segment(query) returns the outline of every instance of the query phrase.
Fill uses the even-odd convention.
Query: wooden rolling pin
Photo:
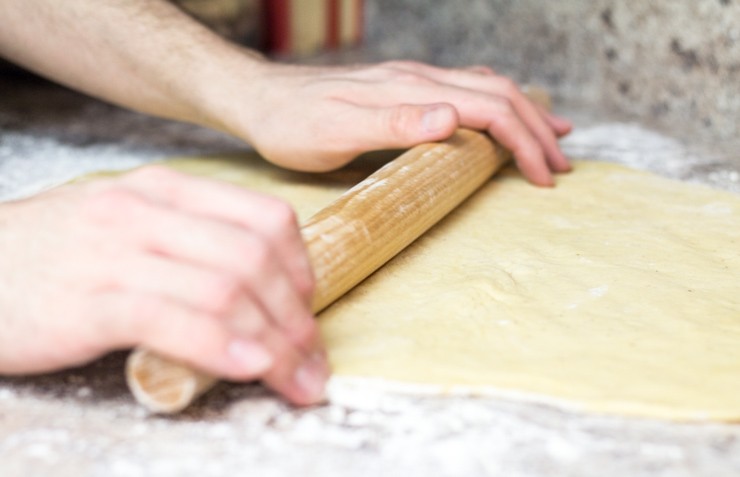
[[[510,159],[510,154],[484,134],[460,128],[449,140],[414,147],[377,171],[309,219],[301,229],[316,278],[316,288],[312,310],[317,313],[355,286],[401,251],[440,220],[481,186]],[[218,379],[139,347],[129,356],[126,367],[126,376],[129,387],[138,401],[152,412],[167,414],[179,412],[216,384]],[[528,93],[533,100],[549,107],[549,97],[539,89]]]
[[[312,308],[316,314],[348,291],[388,261],[441,219],[487,181],[508,159],[509,154],[483,134],[468,130],[460,130],[444,142],[417,146],[387,164],[309,219],[301,229],[316,278],[316,289]],[[139,347],[130,356],[125,369],[128,385],[138,401],[149,410],[158,413],[174,413],[183,409],[217,382],[214,378]]]

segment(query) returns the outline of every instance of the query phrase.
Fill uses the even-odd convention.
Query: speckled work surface
[[[0,476],[7,477],[34,475],[74,476],[291,475],[358,476],[604,476],[689,476],[734,477],[740,474],[740,425],[682,424],[572,413],[545,406],[494,399],[412,397],[337,388],[333,405],[301,410],[289,408],[257,385],[222,385],[182,416],[167,418],[148,416],[130,397],[122,377],[123,354],[115,354],[82,369],[34,378],[0,378]],[[193,154],[244,147],[234,140],[191,126],[162,122],[109,107],[43,83],[19,84],[0,78],[0,196],[5,199],[21,196],[93,169],[129,167],[171,155]],[[611,116],[570,107],[579,129],[563,145],[571,156],[617,161],[682,179],[699,181],[740,193],[740,150],[735,143],[709,148],[676,140],[637,124],[620,122]]]
[[[599,102],[636,117],[649,117],[665,128],[681,128],[692,133],[728,139],[740,134],[740,6],[740,0],[698,0],[686,1],[664,0],[574,0],[555,2],[536,0],[468,0],[461,2],[438,0],[375,0],[367,3],[368,43],[379,58],[411,57],[449,66],[483,62],[521,81],[545,84],[554,92],[569,99],[586,98],[593,103]]]

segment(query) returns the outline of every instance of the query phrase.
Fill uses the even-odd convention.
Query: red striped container
[[[363,0],[264,0],[263,7],[265,18],[265,51],[281,55],[304,56],[324,50],[353,46],[360,43],[363,35]]]

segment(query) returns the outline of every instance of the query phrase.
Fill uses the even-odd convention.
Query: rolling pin
[[[510,159],[511,154],[483,133],[461,129],[446,141],[416,146],[378,170],[310,218],[301,229],[316,279],[316,285],[312,311],[318,313],[378,269],[439,221],[485,183]],[[166,414],[179,412],[217,383],[216,378],[139,347],[129,356],[126,366],[126,376],[129,387],[139,403],[152,412]],[[541,104],[549,105],[546,93],[537,92],[530,97]]]

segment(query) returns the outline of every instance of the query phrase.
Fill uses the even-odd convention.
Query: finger
[[[535,104],[540,113],[545,119],[558,137],[560,138],[565,136],[571,132],[573,128],[572,122],[565,118],[552,114],[539,104]]]
[[[404,104],[380,108],[359,106],[348,103],[344,113],[335,118],[334,130],[341,132],[343,143],[338,144],[338,151],[350,150],[354,155],[369,150],[407,148],[422,143],[442,140],[453,134],[459,122],[456,110],[448,104]]]
[[[235,320],[231,321],[232,327],[238,335],[244,337],[247,344],[260,343],[273,359],[273,365],[260,376],[267,385],[293,403],[301,405],[313,404],[322,400],[324,387],[329,374],[325,353],[319,342],[317,332],[315,341],[316,345],[312,350],[298,347],[279,329],[272,325],[259,305],[253,301],[245,301]],[[240,351],[240,344],[232,345],[231,353]],[[248,346],[245,351],[252,352]],[[247,360],[250,356],[244,355]]]
[[[552,176],[542,146],[536,136],[524,122],[511,102],[503,97],[451,86],[425,85],[385,85],[382,96],[370,99],[365,97],[364,101],[376,101],[381,104],[391,103],[403,99],[411,103],[422,103],[432,97],[438,97],[455,107],[459,114],[459,121],[461,126],[487,131],[513,153],[522,172],[531,182],[538,185],[549,186],[553,184]]]
[[[570,170],[570,164],[561,151],[553,128],[549,125],[545,119],[547,115],[543,115],[535,106],[518,88],[514,83],[506,81],[507,96],[522,120],[537,139],[542,146],[547,161],[552,171],[559,172],[565,172]]]
[[[213,282],[204,286],[209,296],[204,298],[209,301],[205,307],[215,312],[227,313],[245,288],[265,310],[270,320],[283,330],[295,343],[312,350],[316,345],[317,334],[315,321],[307,300],[299,292],[283,267],[274,247],[259,237],[235,228],[231,230],[220,224],[205,223],[200,219],[154,211],[142,222],[149,225],[144,240],[157,252],[221,270],[227,271],[209,279]],[[176,230],[187,231],[191,233],[171,233]]]
[[[551,170],[558,172],[564,172],[571,169],[569,164],[559,147],[554,129],[546,120],[546,116],[523,94],[514,82],[507,78],[500,76],[482,76],[478,74],[470,74],[464,71],[456,70],[449,70],[428,66],[424,68],[429,70],[432,78],[443,82],[440,87],[454,87],[459,90],[457,95],[464,94],[465,90],[475,93],[482,93],[506,97],[511,103],[521,120],[540,144],[545,154],[545,158]],[[427,94],[434,95],[433,87],[427,86]],[[463,123],[467,114],[461,112]],[[451,101],[449,97],[441,96],[447,101]],[[453,100],[451,104],[458,105]]]
[[[158,254],[142,253],[132,257],[121,257],[121,264],[117,266],[114,290],[135,290],[142,293],[157,295],[193,308],[205,313],[218,316],[229,316],[233,314],[241,297],[245,294],[242,281],[234,274],[176,259],[172,257]]]
[[[548,186],[552,185],[553,181],[540,144],[518,116],[516,111],[507,100],[490,95],[470,91],[459,88],[447,87],[442,89],[436,88],[436,92],[456,106],[460,116],[460,126],[481,130],[486,130],[504,146],[512,152],[522,173],[531,181],[537,185]],[[402,88],[392,88],[396,92],[403,91],[412,101],[416,100],[421,101],[432,94],[423,87],[406,89]]]
[[[149,284],[149,289],[166,290],[170,297],[182,297],[183,293],[190,294],[189,303],[210,312],[227,313],[244,290],[249,290],[275,323],[282,328],[298,343],[308,348],[315,347],[316,325],[308,304],[296,288],[276,256],[276,252],[269,243],[249,231],[224,222],[216,222],[200,217],[178,213],[159,205],[154,205],[130,193],[116,193],[114,202],[116,213],[111,219],[119,221],[120,233],[151,254],[158,254],[175,261],[183,261],[191,267],[167,264],[150,257],[143,264],[141,259],[122,266],[132,268],[126,273],[143,284]],[[152,283],[158,277],[181,275],[168,284]],[[192,267],[204,268],[212,272],[202,271],[196,274]],[[187,286],[197,286],[188,292]]]
[[[328,375],[328,367],[321,351],[309,355],[300,351],[269,326],[253,330],[253,337],[236,337],[217,319],[212,316],[200,313],[178,303],[147,294],[122,293],[110,293],[96,303],[100,326],[106,326],[105,335],[116,339],[114,347],[129,347],[141,345],[158,353],[218,377],[239,381],[262,379],[272,388],[294,403],[304,405],[316,403],[323,399],[323,391]]]
[[[245,234],[237,241],[224,237],[221,241],[215,241],[216,233],[209,233],[208,227],[195,224],[190,229],[193,233],[171,235],[167,228],[156,228],[151,231],[150,239],[154,249],[163,253],[206,264],[227,271],[225,276],[213,277],[214,284],[210,285],[210,302],[207,306],[216,311],[226,312],[234,303],[234,291],[248,290],[265,310],[272,321],[286,332],[296,343],[309,349],[316,345],[316,323],[307,301],[300,294],[282,267],[274,249],[268,244],[253,235]],[[188,219],[169,217],[158,222],[154,227],[171,223],[173,228],[179,226],[176,222],[187,223]],[[237,283],[230,283],[230,276],[239,278]],[[202,260],[207,249],[207,259]]]
[[[552,186],[554,182],[542,147],[540,143],[520,117],[515,109],[508,100],[487,95],[465,92],[454,98],[460,106],[461,126],[487,131],[507,149],[511,151],[522,174],[534,184],[541,186]]]
[[[283,331],[272,325],[259,305],[254,301],[247,300],[237,314],[237,318],[231,322],[233,328],[238,335],[246,338],[246,343],[258,343],[263,346],[273,358],[273,365],[260,376],[263,382],[295,404],[305,405],[316,403],[323,399],[323,391],[329,373],[325,353],[318,339],[318,331],[315,336],[316,346],[312,349],[301,348],[287,338]]]
[[[194,214],[226,221],[252,230],[274,245],[281,253],[276,257],[287,271],[307,302],[311,301],[315,282],[304,244],[302,240],[294,211],[288,204],[273,197],[253,192],[225,183],[193,177],[173,171],[164,167],[150,166],[128,175],[124,179],[130,187],[176,209],[180,209]]]
[[[141,345],[161,354],[218,377],[239,380],[256,380],[274,366],[275,359],[267,347],[252,339],[235,337],[223,323],[211,316],[172,300],[150,294],[133,292],[121,293],[114,292],[103,295],[96,303],[97,327],[105,327],[102,336],[110,336],[115,347],[130,347]]]
[[[522,174],[531,182],[536,185],[548,187],[554,185],[552,175],[547,165],[542,148],[538,142],[511,107],[507,107],[495,114],[492,114],[485,129],[505,147],[511,151]]]
[[[427,92],[427,97],[416,96],[416,101],[424,102],[432,98],[449,102],[457,107],[459,103],[445,94],[444,90],[452,87],[459,90],[467,90],[471,92],[479,92],[506,97],[514,107],[521,119],[534,136],[540,143],[545,154],[545,158],[551,170],[558,172],[564,172],[570,170],[570,165],[560,149],[557,140],[555,128],[547,121],[546,117],[519,89],[514,82],[504,76],[483,75],[463,69],[457,69],[441,68],[420,63],[408,62],[396,62],[388,64],[393,68],[419,75],[428,81],[435,82],[430,84],[410,78],[400,79],[400,83],[413,83],[414,89],[418,92]],[[463,124],[467,116],[465,112],[461,111]],[[567,128],[560,121],[557,128]]]
[[[319,403],[324,399],[324,390],[329,374],[329,368],[323,351],[319,350],[310,353],[306,353],[294,347],[279,334],[273,333],[267,333],[259,337],[273,354],[280,357],[272,368],[262,376],[262,381],[269,387],[293,403],[299,405],[307,405]]]
[[[238,332],[243,335],[251,335],[255,333],[255,326],[265,321],[272,321],[297,345],[309,351],[314,351],[320,348],[318,328],[310,313],[289,290],[285,294],[283,306],[289,309],[291,300],[296,309],[293,314],[274,318],[267,314],[253,292],[244,287],[241,279],[233,273],[225,273],[179,261],[175,261],[168,257],[153,255],[145,255],[124,260],[118,271],[121,289],[132,290],[165,297],[226,321]],[[299,320],[290,317],[301,317]]]
[[[208,312],[208,315],[221,322],[236,336],[261,343],[277,360],[282,359],[282,353],[274,349],[269,343],[265,341],[267,337],[277,334],[281,336],[280,340],[290,343],[290,348],[296,348],[298,352],[308,354],[323,353],[323,348],[321,344],[317,326],[313,319],[309,322],[312,326],[308,335],[304,335],[306,343],[297,343],[283,328],[279,327],[277,321],[270,317],[267,311],[249,290],[241,290],[233,301],[223,308],[212,312]]]

